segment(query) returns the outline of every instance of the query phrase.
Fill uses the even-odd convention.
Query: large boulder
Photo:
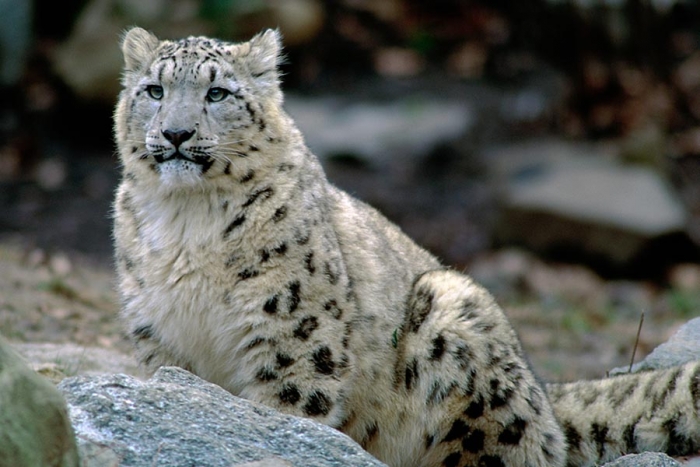
[[[662,453],[645,452],[640,454],[632,454],[621,457],[611,462],[604,464],[603,467],[681,467],[680,463],[667,455]]]
[[[285,108],[295,120],[312,151],[323,160],[335,157],[353,157],[371,166],[380,168],[397,161],[405,165],[415,165],[437,147],[451,143],[466,135],[475,122],[474,110],[464,101],[448,100],[433,97],[409,96],[386,102],[353,100],[330,97],[313,98],[288,95],[285,100]]]
[[[383,466],[347,436],[331,428],[307,419],[290,416],[236,397],[219,387],[178,368],[162,368],[146,383],[129,376],[116,374],[99,376],[83,375],[64,379],[58,386],[68,401],[73,424],[80,441],[81,454],[87,467],[106,465],[117,458],[121,467],[158,465],[179,466],[203,465],[210,466],[230,466],[248,462],[265,461],[257,465],[284,466],[286,461],[299,466]]]
[[[60,392],[48,381],[30,369],[19,356],[10,348],[9,344],[0,337],[0,466],[17,467],[40,467],[44,466],[67,467],[75,467],[79,465],[78,451],[64,400]]]
[[[503,203],[497,233],[501,242],[520,244],[539,252],[571,259],[583,259],[600,268],[631,273],[660,270],[666,265],[697,254],[686,232],[687,215],[682,204],[661,175],[647,167],[618,165],[600,149],[593,146],[555,141],[547,141],[510,146],[490,153],[486,158],[492,160],[503,183]]]

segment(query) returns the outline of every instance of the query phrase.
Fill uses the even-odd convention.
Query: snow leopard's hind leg
[[[416,465],[453,467],[460,466],[564,466],[566,453],[565,439],[542,388],[525,361],[519,340],[503,313],[486,291],[472,282],[467,276],[448,270],[426,272],[417,279],[407,304],[405,323],[396,339],[399,356],[396,371],[397,391],[401,391],[422,421],[423,458]]]

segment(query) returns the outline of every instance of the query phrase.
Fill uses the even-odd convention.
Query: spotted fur
[[[163,365],[179,365],[239,395],[293,414],[309,417],[342,430],[390,466],[588,466],[639,450],[665,450],[676,455],[699,449],[700,366],[694,364],[661,372],[542,387],[530,370],[515,332],[489,294],[464,275],[446,268],[374,210],[331,185],[283,108],[277,68],[280,48],[278,33],[270,30],[240,45],[199,37],[164,42],[140,28],[129,30],[122,44],[125,59],[124,84],[115,115],[115,132],[124,173],[115,202],[115,244],[123,318],[143,364],[153,369]]]

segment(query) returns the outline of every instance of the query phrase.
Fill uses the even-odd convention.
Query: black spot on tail
[[[564,426],[564,432],[567,442],[569,449],[574,450],[579,450],[582,440],[582,436],[579,432],[574,426],[567,422]]]
[[[614,408],[618,408],[627,400],[632,396],[637,387],[638,381],[635,379],[631,379],[623,385],[613,385],[610,390],[608,394],[608,399]]]
[[[668,443],[666,451],[670,456],[677,456],[690,454],[696,451],[699,443],[694,441],[683,433],[683,428],[678,428],[680,413],[674,417],[664,422],[662,426],[668,432]]]
[[[603,458],[605,451],[605,446],[607,441],[607,437],[609,429],[607,426],[594,423],[591,427],[591,437],[597,446],[599,458]]]
[[[636,434],[635,436],[636,425],[639,420],[638,420],[633,423],[629,425],[624,429],[623,434],[623,439],[625,443],[627,452],[637,452]]]
[[[690,381],[690,390],[693,400],[695,406],[697,409],[700,402],[700,363],[695,368],[691,376]]]

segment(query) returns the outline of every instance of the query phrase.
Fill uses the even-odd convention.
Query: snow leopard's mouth
[[[166,157],[161,154],[157,154],[153,156],[156,162],[160,164],[167,162],[174,161],[181,161],[196,164],[201,167],[202,173],[207,172],[213,163],[213,159],[208,156],[199,155],[192,157],[187,156],[178,150]]]

